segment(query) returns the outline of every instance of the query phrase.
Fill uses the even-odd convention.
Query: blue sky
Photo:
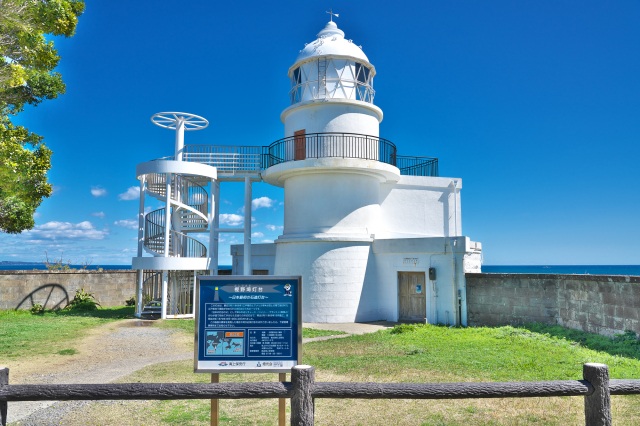
[[[0,260],[42,261],[46,257],[93,264],[129,264],[136,251],[136,216],[139,202],[128,190],[138,185],[134,172],[138,163],[173,154],[174,133],[151,125],[150,116],[159,111],[186,111],[206,117],[211,125],[203,131],[186,133],[186,143],[225,145],[267,145],[284,135],[279,113],[288,106],[288,69],[305,43],[312,41],[328,20],[329,7],[339,14],[338,26],[362,48],[376,68],[375,102],[385,114],[379,135],[396,143],[399,154],[438,157],[441,176],[462,177],[463,234],[483,243],[485,264],[640,264],[640,165],[640,4],[637,0],[435,1],[237,1],[233,2],[148,0],[144,1],[90,0],[73,38],[54,40],[62,58],[59,68],[67,85],[67,94],[21,113],[16,120],[43,136],[54,153],[50,177],[55,193],[38,208],[35,229],[17,236],[0,233]],[[253,242],[272,241],[281,233],[283,192],[266,184],[254,184]],[[242,185],[222,184],[221,212],[231,225],[242,214]],[[224,234],[220,263],[230,264],[228,245],[242,235]]]

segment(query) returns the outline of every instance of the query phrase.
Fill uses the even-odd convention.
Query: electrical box
[[[429,280],[436,280],[436,269],[432,267],[430,267],[428,272],[429,274]]]

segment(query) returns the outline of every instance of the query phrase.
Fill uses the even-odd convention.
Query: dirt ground
[[[10,364],[9,379],[10,384],[73,384],[108,383],[130,374],[148,365],[164,362],[183,360],[193,358],[193,337],[171,330],[153,327],[153,321],[133,319],[110,323],[94,329],[74,347],[78,352],[73,355],[52,355],[45,358],[26,358]],[[59,425],[62,416],[87,402],[44,402],[10,402],[8,406],[8,424],[18,426],[36,426]],[[89,418],[86,424],[92,424]]]

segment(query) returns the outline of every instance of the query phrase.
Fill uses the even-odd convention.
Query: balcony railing
[[[438,171],[438,158],[403,156],[397,156],[395,165],[399,168],[401,175],[418,176],[439,176]]]
[[[273,143],[263,150],[263,169],[284,162],[313,158],[348,158],[373,160],[391,164],[395,164],[396,147],[392,142],[375,136],[347,133],[313,133],[283,138]]]
[[[398,156],[395,144],[388,140],[374,136],[348,133],[313,133],[280,139],[267,147],[263,147],[262,160],[262,168],[265,169],[281,163],[311,158],[323,158],[328,157],[361,159],[378,161],[398,167],[402,175],[423,176],[438,176],[438,159],[429,157]]]
[[[184,145],[183,160],[202,163],[217,167],[220,174],[227,175],[236,175],[246,173],[256,173],[281,163],[313,158],[348,158],[378,161],[398,167],[401,175],[422,176],[438,176],[438,158],[405,156],[397,155],[396,146],[390,141],[376,136],[348,133],[313,133],[284,138],[276,141],[268,146],[223,146],[201,145]]]
[[[187,161],[203,163],[217,168],[219,173],[228,174],[233,174],[259,172],[261,163],[261,147],[257,146],[223,146],[201,145],[185,145],[183,152],[183,160]]]

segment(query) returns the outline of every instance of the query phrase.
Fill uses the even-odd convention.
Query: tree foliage
[[[55,69],[60,59],[52,41],[45,36],[70,36],[74,34],[78,19],[84,9],[84,0],[0,0],[0,232],[18,233],[34,226],[33,214],[43,199],[51,194],[52,189],[45,176],[50,167],[51,152],[43,142],[43,138],[24,127],[12,123],[11,118],[22,111],[27,104],[35,106],[46,99],[52,99],[65,92],[65,86],[60,75]]]

